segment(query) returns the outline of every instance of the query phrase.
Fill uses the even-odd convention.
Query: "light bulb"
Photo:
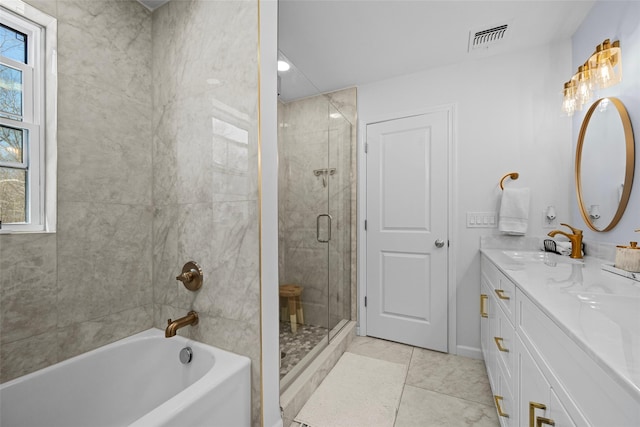
[[[587,103],[591,98],[592,96],[592,92],[590,87],[589,86],[588,82],[583,81],[578,84],[577,94],[578,98],[581,102],[583,104]]]
[[[285,61],[281,60],[278,60],[277,63],[277,67],[278,71],[283,71],[281,72],[288,71],[290,68],[290,64]]]
[[[600,63],[597,74],[597,80],[598,86],[603,87],[607,87],[612,78],[613,74],[613,69],[609,60],[606,60],[602,63]]]
[[[575,113],[576,109],[576,103],[575,99],[571,98],[566,98],[563,100],[562,107],[562,111],[568,115],[570,118]]]
[[[590,71],[588,64],[585,64],[579,67],[577,75],[577,79],[576,98],[579,104],[581,105],[589,103],[593,95],[592,88],[591,76]]]
[[[574,93],[575,87],[574,82],[570,81],[564,84],[563,97],[562,105],[561,110],[569,116],[572,116],[576,110],[577,104]]]

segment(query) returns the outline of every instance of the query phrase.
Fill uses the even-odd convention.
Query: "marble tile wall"
[[[166,327],[166,319],[184,316],[192,308],[200,314],[199,325],[180,330],[179,334],[252,358],[252,377],[253,425],[260,425],[260,309],[259,256],[257,82],[257,2],[233,1],[218,2],[185,0],[170,2],[153,13],[153,192],[153,247],[154,325],[160,328]],[[195,293],[187,290],[175,278],[184,263],[191,260],[198,262],[204,271],[203,287]]]
[[[151,76],[151,15],[135,1],[29,0],[31,4],[58,19],[58,225],[56,234],[0,235],[0,381],[6,381],[148,328],[152,325],[152,239]]]
[[[355,173],[355,122],[356,94],[354,88],[279,105],[279,221],[280,259],[280,283],[297,283],[304,287],[303,300],[306,324],[334,327],[341,319],[356,318],[351,303],[352,287],[355,293],[355,244],[352,239],[355,235],[355,190],[353,186]],[[317,242],[316,215],[327,212],[332,215],[332,238],[329,245]],[[314,176],[313,170],[327,168],[336,168],[336,174],[328,178],[327,188],[323,184],[323,178]],[[321,219],[321,228],[327,226]],[[323,228],[321,237],[326,238]]]
[[[191,308],[200,312],[200,325],[178,333],[252,358],[253,364],[252,392],[254,426],[259,424],[260,373],[259,264],[257,177],[257,2],[174,1],[151,14],[136,1],[33,0],[33,5],[58,18],[58,123],[58,230],[56,234],[0,235],[0,381],[5,381],[154,326],[164,329],[167,318],[181,317]],[[197,260],[205,271],[204,288],[192,294],[175,279],[185,261]]]

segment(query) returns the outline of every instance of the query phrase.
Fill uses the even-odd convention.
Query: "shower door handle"
[[[327,214],[321,214],[317,216],[317,223],[316,221],[317,229],[317,241],[321,243],[328,243],[331,239],[332,218],[331,215]],[[328,220],[328,236],[327,240],[324,240],[320,238],[320,221],[321,217],[326,217]]]

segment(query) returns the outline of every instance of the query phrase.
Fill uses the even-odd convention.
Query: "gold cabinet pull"
[[[488,314],[486,310],[486,301],[488,297],[489,296],[485,294],[481,294],[480,297],[480,311],[481,317],[486,318],[488,318]]]
[[[500,352],[509,352],[509,349],[505,348],[502,344],[504,339],[500,337],[494,337],[494,340]]]
[[[537,417],[536,420],[536,427],[542,427],[543,423],[545,425],[555,426],[555,424],[554,420],[548,418],[542,417]]]
[[[504,293],[505,291],[501,289],[496,289],[495,292],[500,299],[505,300],[510,300],[510,297],[505,295]]]
[[[538,427],[534,425],[536,421],[535,412],[536,409],[546,410],[546,405],[539,403],[531,401],[530,400],[529,407],[529,427]]]
[[[501,407],[501,403],[500,403],[503,399],[503,397],[498,395],[494,395],[494,399],[497,410],[499,416],[507,418],[509,418],[509,414],[505,413],[502,409]]]

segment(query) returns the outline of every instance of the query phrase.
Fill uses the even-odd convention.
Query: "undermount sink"
[[[640,297],[629,295],[618,295],[595,293],[590,292],[570,291],[569,293],[577,298],[584,307],[604,315],[625,328],[635,328],[640,320]]]
[[[562,256],[552,252],[536,251],[508,250],[501,252],[513,261],[524,263],[525,262],[540,262],[548,265],[563,264],[583,264],[583,260],[579,259],[574,259],[567,256]]]

